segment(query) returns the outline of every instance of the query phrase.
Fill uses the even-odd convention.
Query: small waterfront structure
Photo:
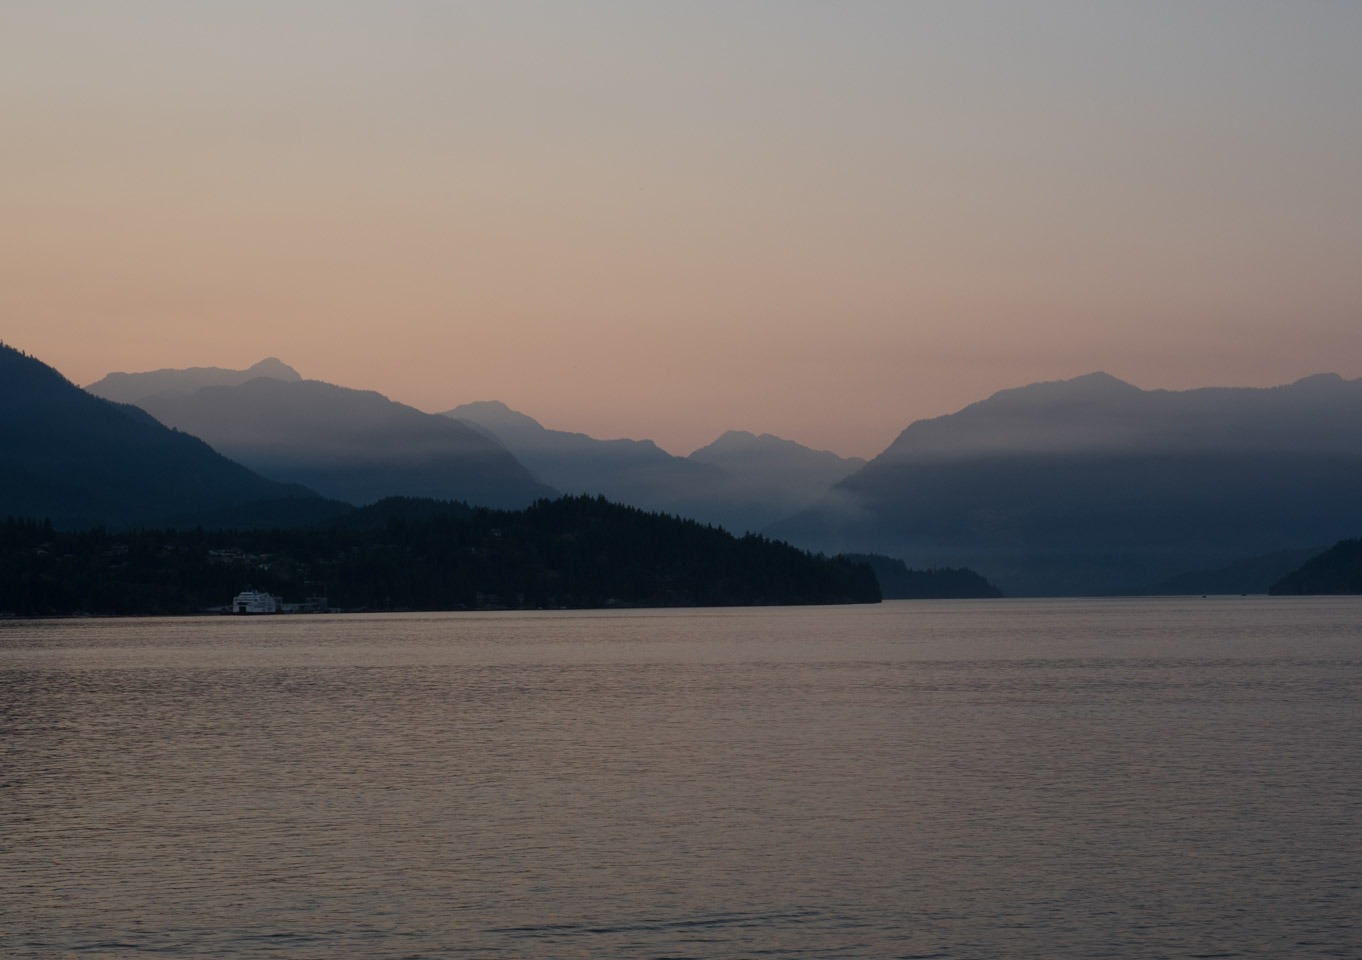
[[[234,614],[270,614],[279,612],[280,602],[268,592],[248,590],[240,593],[233,600],[231,610]]]

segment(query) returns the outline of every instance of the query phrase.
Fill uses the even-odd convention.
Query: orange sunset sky
[[[500,399],[556,428],[652,439],[681,455],[730,428],[769,432],[848,455],[873,456],[913,419],[947,413],[1001,388],[1102,369],[1146,388],[1278,384],[1321,370],[1362,377],[1362,3],[1304,2],[668,2],[7,2],[0,7],[0,337],[86,384],[112,371],[202,365],[242,367],[274,354],[310,377],[378,391],[433,412],[475,399]]]

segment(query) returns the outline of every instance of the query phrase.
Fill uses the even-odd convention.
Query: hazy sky
[[[85,384],[110,371],[198,365],[242,366],[275,354],[311,377],[374,390],[434,412],[473,399],[500,399],[554,427],[653,439],[682,454],[729,428],[767,431],[846,454],[874,455],[913,419],[946,413],[1001,388],[1102,369],[1145,387],[1279,384],[1321,370],[1362,377],[1362,3],[1150,0],[1047,2],[736,2],[343,2],[0,1],[0,336]]]

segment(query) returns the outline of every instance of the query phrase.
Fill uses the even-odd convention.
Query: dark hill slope
[[[845,554],[846,558],[854,562],[868,564],[875,573],[884,599],[993,599],[1003,597],[1002,592],[974,571],[964,568],[932,568],[923,570],[909,569],[902,560],[874,554]]]
[[[1266,555],[1242,559],[1213,570],[1190,571],[1158,582],[1136,592],[1140,595],[1157,596],[1216,595],[1243,594],[1260,595],[1268,593],[1273,584],[1308,560],[1322,552],[1320,547],[1275,551]]]
[[[808,510],[768,529],[773,536],[825,551],[877,552],[902,557],[912,566],[970,566],[1013,595],[1121,594],[1187,570],[1210,569],[1247,557],[1313,542],[1329,542],[1362,524],[1362,383],[1322,374],[1281,388],[1144,391],[1102,373],[1003,392],[946,417],[912,423],[889,448]]]
[[[1362,595],[1362,539],[1354,538],[1341,541],[1273,584],[1269,590],[1270,595]]]
[[[162,422],[205,439],[217,449],[271,478],[305,484],[325,495],[359,505],[391,496],[433,497],[501,508],[521,507],[557,491],[538,480],[500,444],[465,424],[397,403],[376,392],[349,389],[318,381],[288,382],[270,378],[257,378],[236,386],[209,386],[187,395],[159,395],[143,399],[142,406]]]
[[[316,497],[310,490],[269,480],[224,457],[197,438],[167,428],[139,409],[91,396],[40,361],[0,343],[0,515],[47,517],[60,527],[164,523],[175,515],[237,507],[254,501]]]

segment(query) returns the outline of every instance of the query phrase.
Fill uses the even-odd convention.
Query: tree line
[[[0,525],[0,611],[25,616],[83,613],[116,615],[193,614],[224,606],[242,589],[259,589],[291,601],[325,595],[331,607],[349,610],[445,610],[878,602],[881,593],[874,573],[866,564],[814,555],[757,535],[736,537],[716,527],[582,496],[540,501],[521,511],[474,509],[459,503],[393,498],[313,526],[264,529],[59,530],[47,521],[11,518]]]

